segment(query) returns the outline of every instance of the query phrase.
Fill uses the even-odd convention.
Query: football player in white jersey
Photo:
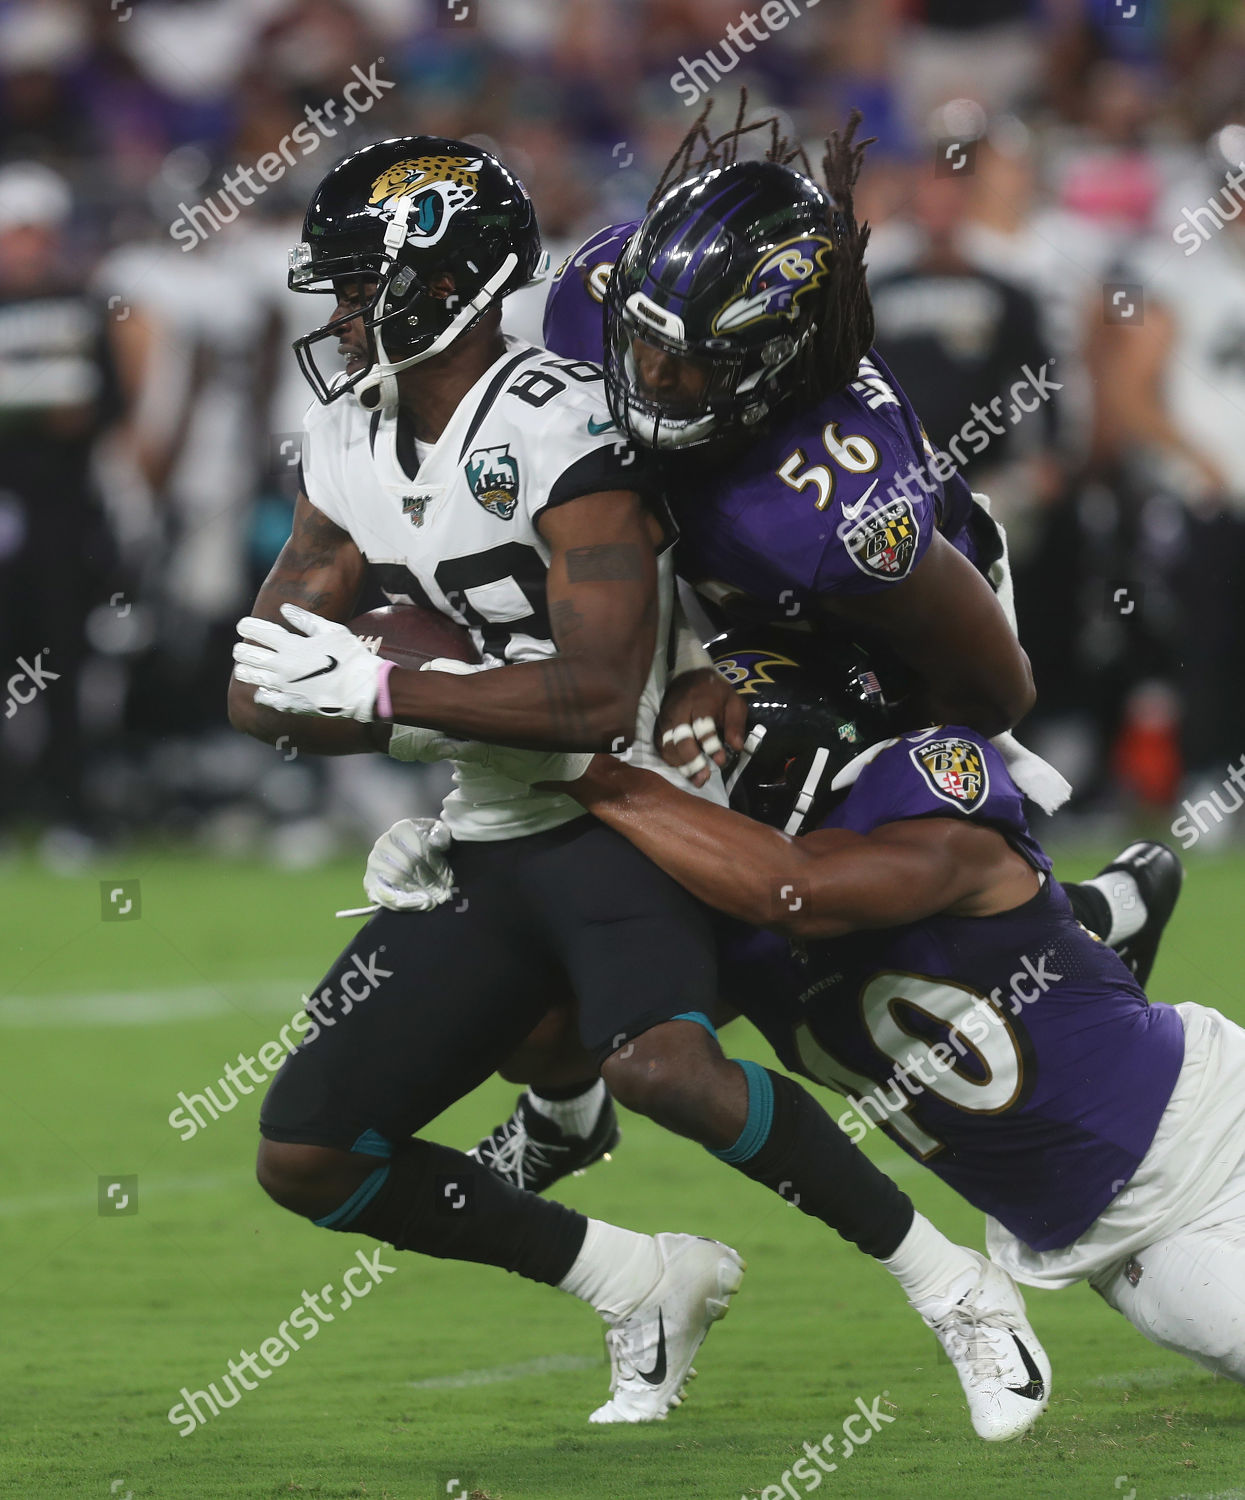
[[[260,1182],[278,1203],[324,1227],[372,1235],[400,1248],[498,1265],[582,1296],[611,1323],[612,1395],[594,1421],[651,1421],[677,1403],[695,1350],[738,1286],[743,1265],[728,1246],[688,1236],[637,1236],[519,1190],[465,1155],[414,1136],[512,1054],[560,993],[575,992],[582,1039],[619,1097],[770,1187],[916,1281],[960,1272],[963,1257],[853,1145],[801,1087],[754,1064],[729,1061],[698,1019],[717,996],[715,945],[707,912],[617,834],[592,821],[571,799],[534,789],[545,751],[620,749],[684,786],[648,746],[666,672],[672,602],[668,529],[636,453],[616,436],[595,369],[501,336],[499,300],[537,271],[541,244],[528,196],[498,160],[463,142],[419,136],[369,145],[337,165],[317,190],[291,263],[291,286],[335,294],[333,320],[294,346],[316,393],[292,535],[240,631],[229,711],[238,728],[328,754],[383,749],[403,760],[458,756],[457,787],[446,805],[458,897],[418,912],[381,909],[344,950],[309,1003],[306,1033],[273,1082],[261,1112]],[[406,672],[378,659],[345,628],[369,564],[390,598],[428,604],[469,627],[484,658],[482,670]],[[316,345],[336,339],[347,368],[334,380],[320,372]]]
[[[500,298],[534,276],[543,258],[534,214],[524,189],[496,159],[459,142],[413,137],[367,146],[334,167],[313,197],[290,269],[293,289],[331,291],[338,305],[330,323],[294,346],[319,400],[310,415],[293,534],[241,628],[229,709],[238,727],[327,753],[386,748],[404,760],[445,754],[445,732],[565,749],[627,745],[661,697],[670,606],[668,532],[646,495],[640,464],[613,431],[594,370],[501,337]],[[571,979],[592,1014],[584,1039],[608,1053],[618,1031],[668,1018],[713,993],[715,973],[707,920],[651,863],[600,841],[572,802],[507,778],[501,752],[461,769],[445,812],[457,842],[459,900],[423,913],[381,911],[350,943],[314,994],[301,1044],[275,1079],[262,1108],[259,1180],[277,1202],[325,1227],[360,1232],[421,1253],[492,1263],[569,1291],[591,1303],[609,1323],[615,1383],[594,1421],[650,1421],[677,1404],[695,1349],[738,1286],[743,1266],[730,1247],[688,1235],[638,1236],[513,1189],[461,1154],[412,1136],[495,1069]],[[487,668],[474,673],[392,671],[346,630],[368,566],[390,599],[431,605],[469,628]],[[325,338],[346,355],[345,371],[330,381],[316,363]],[[665,979],[638,981],[644,951],[661,956]]]

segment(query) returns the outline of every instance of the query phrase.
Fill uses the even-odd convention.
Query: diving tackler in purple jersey
[[[895,711],[865,672],[858,652],[829,652],[817,660],[824,696],[809,695],[809,672],[762,635],[737,630],[710,646],[715,662],[751,703],[749,747],[760,747],[732,779],[732,806],[794,834],[821,826],[866,834],[883,825],[935,816],[970,821],[998,831],[1043,879],[1039,892],[1020,907],[991,916],[957,917],[941,913],[907,924],[791,946],[773,934],[741,929],[724,954],[725,997],[763,1031],[785,1066],[850,1096],[854,1105],[838,1122],[858,1142],[875,1125],[1035,1252],[1070,1245],[1105,1211],[1145,1158],[1181,1070],[1185,1036],[1175,1007],[1150,1003],[1118,956],[1081,927],[1026,821],[1022,795],[994,746],[967,727],[942,725],[871,742]]]

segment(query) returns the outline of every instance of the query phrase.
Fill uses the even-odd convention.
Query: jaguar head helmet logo
[[[391,220],[399,202],[413,198],[407,222],[407,242],[421,247],[437,243],[443,235],[453,215],[475,197],[483,161],[481,157],[426,155],[394,163],[374,181],[367,207],[368,213]]]

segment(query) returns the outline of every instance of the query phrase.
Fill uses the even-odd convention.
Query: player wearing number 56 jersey
[[[1031,706],[1033,691],[1025,656],[983,575],[1007,594],[1001,535],[946,455],[934,456],[909,401],[872,347],[873,319],[863,268],[869,230],[853,216],[852,191],[864,148],[853,142],[854,125],[828,143],[824,188],[814,181],[804,153],[776,140],[765,161],[738,161],[739,128],[712,142],[700,125],[676,155],[642,222],[616,225],[592,237],[557,273],[546,308],[545,341],[560,353],[604,360],[609,407],[625,432],[660,456],[681,536],[677,566],[717,621],[743,620],[832,634],[863,628],[892,647],[919,676],[933,715],[973,723],[991,735],[1007,729]]]
[[[854,219],[853,190],[865,148],[853,139],[859,116],[826,143],[825,188],[813,181],[806,157],[776,138],[764,161],[737,160],[746,125],[711,141],[700,122],[673,160],[643,222],[616,226],[592,238],[559,271],[546,308],[545,339],[561,353],[590,357],[601,339],[609,407],[625,432],[658,456],[680,533],[677,566],[715,620],[771,624],[826,639],[862,638],[910,668],[930,721],[963,722],[995,738],[1022,790],[1052,812],[1071,792],[1061,775],[1017,744],[1009,729],[1034,701],[1028,662],[1017,640],[1004,536],[956,469],[966,456],[958,439],[951,454],[933,452],[910,403],[871,344],[874,324],[863,264],[869,229]],[[712,671],[681,674],[660,716],[666,758],[699,786],[727,747],[739,749],[742,708]],[[1079,916],[1112,941],[1128,940],[1137,910],[1123,913],[1102,896],[1072,892]],[[1001,429],[987,410],[967,416],[962,441],[979,453]]]

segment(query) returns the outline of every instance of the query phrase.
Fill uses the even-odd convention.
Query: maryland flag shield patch
[[[953,737],[928,739],[910,751],[910,757],[937,797],[970,813],[984,802],[988,793],[988,772],[981,748],[970,740]]]
[[[913,564],[920,535],[920,525],[910,502],[903,498],[896,498],[866,512],[863,517],[843,533],[843,541],[854,564],[864,574],[897,582],[907,576]]]

